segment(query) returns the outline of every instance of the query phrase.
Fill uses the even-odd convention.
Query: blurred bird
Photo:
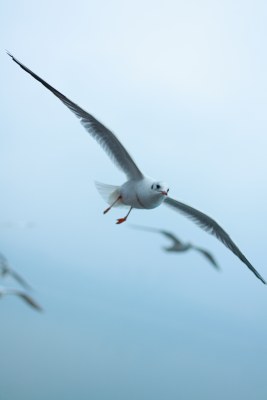
[[[38,311],[43,311],[39,304],[37,304],[35,300],[30,296],[26,293],[20,290],[16,289],[0,287],[0,297],[3,297],[7,295],[14,295],[18,296],[31,307]]]
[[[201,212],[191,207],[168,196],[169,188],[167,184],[163,182],[155,180],[143,174],[126,149],[114,134],[94,117],[57,90],[16,59],[13,55],[7,52],[14,62],[18,64],[21,68],[44,86],[50,91],[66,106],[76,115],[86,130],[102,147],[107,153],[113,161],[127,176],[127,180],[123,185],[119,186],[109,185],[101,183],[97,183],[97,188],[109,205],[104,214],[108,212],[111,208],[123,205],[129,206],[129,210],[126,216],[117,220],[117,225],[125,222],[133,208],[142,209],[153,209],[163,203],[187,216],[196,223],[203,229],[216,237],[229,249],[266,285],[266,282],[235,244],[230,237],[221,227],[218,223],[208,216]]]
[[[175,235],[168,231],[154,228],[146,227],[138,225],[131,224],[131,226],[135,229],[146,231],[150,232],[159,233],[163,235],[172,241],[172,245],[169,247],[163,247],[164,250],[170,252],[185,252],[189,250],[195,250],[201,254],[218,270],[221,268],[219,266],[212,254],[208,251],[200,247],[196,246],[191,243],[186,243],[181,241]]]
[[[11,268],[6,258],[3,254],[0,253],[0,277],[10,276],[13,278],[22,286],[27,290],[31,290],[31,286],[14,270]]]

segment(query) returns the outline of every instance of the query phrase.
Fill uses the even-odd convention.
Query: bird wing
[[[11,276],[26,289],[29,290],[31,290],[31,288],[29,284],[15,271],[10,267],[8,262],[5,256],[1,253],[0,254],[0,275],[3,275],[1,276],[7,275],[7,274]]]
[[[210,252],[202,248],[198,247],[194,245],[192,245],[192,248],[201,253],[206,259],[210,261],[210,262],[216,269],[220,269],[220,268],[217,262],[213,256]]]
[[[42,309],[40,305],[30,296],[26,293],[22,291],[15,289],[10,288],[0,287],[0,296],[10,295],[14,295],[18,296],[29,305],[35,309],[39,311],[42,311]]]
[[[4,268],[6,266],[7,262],[7,260],[5,256],[1,253],[0,254],[0,267]]]
[[[162,230],[160,230],[160,234],[161,233],[166,237],[173,241],[174,244],[177,245],[183,245],[183,244],[175,235],[168,231]]]
[[[50,85],[19,61],[11,54],[8,51],[7,53],[20,67],[43,85],[57,97],[75,114],[88,132],[102,147],[117,166],[126,174],[129,179],[141,179],[143,175],[130,155],[125,148],[114,134],[95,118]]]
[[[147,227],[139,225],[131,224],[131,227],[135,228],[135,229],[152,232],[160,233],[164,235],[166,237],[173,241],[173,243],[178,245],[182,245],[182,243],[175,235],[168,231],[155,228]]]
[[[23,292],[17,292],[13,294],[15,294],[19,296],[21,298],[29,305],[33,308],[37,310],[38,311],[43,311],[39,304],[30,296],[27,294]]]
[[[219,240],[241,260],[265,285],[266,283],[262,277],[247,259],[235,244],[230,237],[222,228],[218,223],[211,218],[205,214],[197,210],[192,207],[178,201],[167,196],[164,203],[174,209],[185,215],[191,219],[197,224],[204,230],[213,235]]]
[[[22,286],[27,290],[31,290],[31,286],[26,282],[24,278],[23,278],[15,271],[13,269],[9,268],[8,272],[10,276],[11,276]]]
[[[0,276],[5,277],[8,273],[9,275],[9,269],[8,262],[5,256],[1,253],[0,254]]]

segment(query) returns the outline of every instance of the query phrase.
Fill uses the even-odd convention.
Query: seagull
[[[163,235],[172,241],[172,245],[169,247],[164,247],[164,250],[168,252],[185,252],[189,250],[195,250],[204,256],[213,266],[214,267],[219,270],[220,268],[218,264],[212,254],[208,251],[189,242],[187,243],[183,242],[179,239],[172,233],[166,230],[147,227],[132,224],[131,226],[135,229],[152,232],[159,233]]]
[[[11,53],[7,52],[14,62],[50,91],[73,112],[87,131],[102,147],[111,159],[126,175],[127,181],[120,186],[108,185],[97,182],[96,187],[109,206],[104,212],[105,215],[111,208],[119,206],[129,206],[126,216],[117,220],[117,225],[125,222],[133,208],[140,209],[152,209],[159,206],[163,203],[174,210],[183,214],[192,220],[204,230],[213,235],[225,245],[231,251],[266,285],[266,282],[235,244],[230,237],[217,222],[205,214],[192,207],[170,197],[169,196],[169,187],[165,182],[159,181],[144,175],[126,149],[114,134],[93,116],[79,106],[49,84],[14,57]]]
[[[35,300],[26,293],[20,290],[9,288],[0,287],[0,298],[7,295],[14,295],[18,296],[30,306],[36,310],[38,311],[42,311],[42,309],[35,301]]]
[[[3,254],[0,253],[0,276],[4,277],[8,275],[12,277],[22,286],[27,290],[31,290],[31,288],[29,284],[14,270],[11,268],[6,258]]]

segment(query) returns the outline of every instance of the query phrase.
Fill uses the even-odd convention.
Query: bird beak
[[[165,191],[161,191],[161,194],[167,196],[169,194]]]

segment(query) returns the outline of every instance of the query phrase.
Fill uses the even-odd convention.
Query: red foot
[[[121,218],[117,219],[117,220],[116,224],[120,224],[126,221],[128,219],[125,217],[123,218]]]

